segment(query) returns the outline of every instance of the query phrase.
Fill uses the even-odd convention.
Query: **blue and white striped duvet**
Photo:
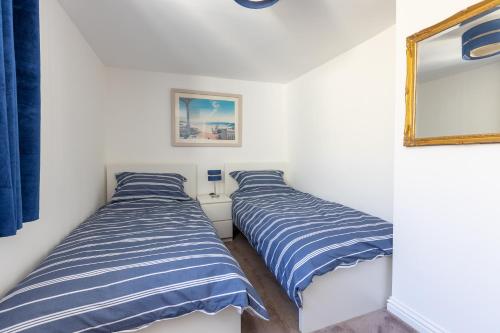
[[[176,317],[195,311],[215,313],[229,306],[249,310],[260,317],[267,318],[267,314],[257,293],[245,277],[237,263],[217,236],[212,225],[196,201],[177,201],[145,199],[108,204],[74,230],[46,259],[41,265],[0,301],[0,332],[106,332],[128,330],[147,325],[158,320]]]
[[[311,282],[314,275],[322,275],[339,267],[356,265],[360,261],[365,261],[392,254],[392,224],[377,218],[336,203],[329,202],[291,188],[258,188],[251,190],[233,192],[233,222],[262,257],[268,268],[275,276],[290,298],[298,307],[302,306],[301,293]]]

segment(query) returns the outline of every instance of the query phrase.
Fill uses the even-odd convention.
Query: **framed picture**
[[[171,90],[172,111],[172,145],[177,146],[210,146],[237,147],[241,146],[241,138],[242,118],[241,114],[242,106],[242,95],[173,89]]]

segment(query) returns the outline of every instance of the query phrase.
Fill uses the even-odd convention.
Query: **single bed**
[[[392,224],[342,205],[322,200],[306,193],[300,192],[288,187],[258,188],[239,191],[237,182],[230,176],[231,172],[239,170],[282,170],[286,173],[286,163],[266,163],[256,164],[240,163],[225,165],[225,192],[233,198],[233,222],[263,259],[269,269],[297,307],[299,312],[299,329],[303,332],[310,332],[384,307],[389,296],[391,283]]]
[[[157,166],[110,166],[107,173],[108,201],[116,184],[114,175],[120,171],[178,173],[186,177],[185,192],[192,197],[181,201],[153,198],[138,198],[109,202],[70,233],[38,267],[3,298],[0,303],[0,333],[21,332],[117,332],[141,329],[144,333],[214,331],[227,333],[241,332],[240,313],[246,309],[257,316],[267,319],[267,313],[258,295],[241,270],[238,264],[217,236],[214,227],[202,211],[197,201],[192,199],[196,194],[196,167],[191,165]]]

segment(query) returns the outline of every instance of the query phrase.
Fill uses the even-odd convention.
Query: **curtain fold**
[[[39,5],[38,0],[1,0],[0,5],[0,105],[0,236],[8,236],[15,235],[17,230],[21,228],[23,223],[38,219],[39,215],[40,142],[40,52],[39,29]]]

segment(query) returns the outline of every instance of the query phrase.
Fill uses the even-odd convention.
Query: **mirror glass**
[[[417,138],[449,136],[500,133],[500,6],[497,7],[422,41],[417,42],[416,108],[415,121]]]

